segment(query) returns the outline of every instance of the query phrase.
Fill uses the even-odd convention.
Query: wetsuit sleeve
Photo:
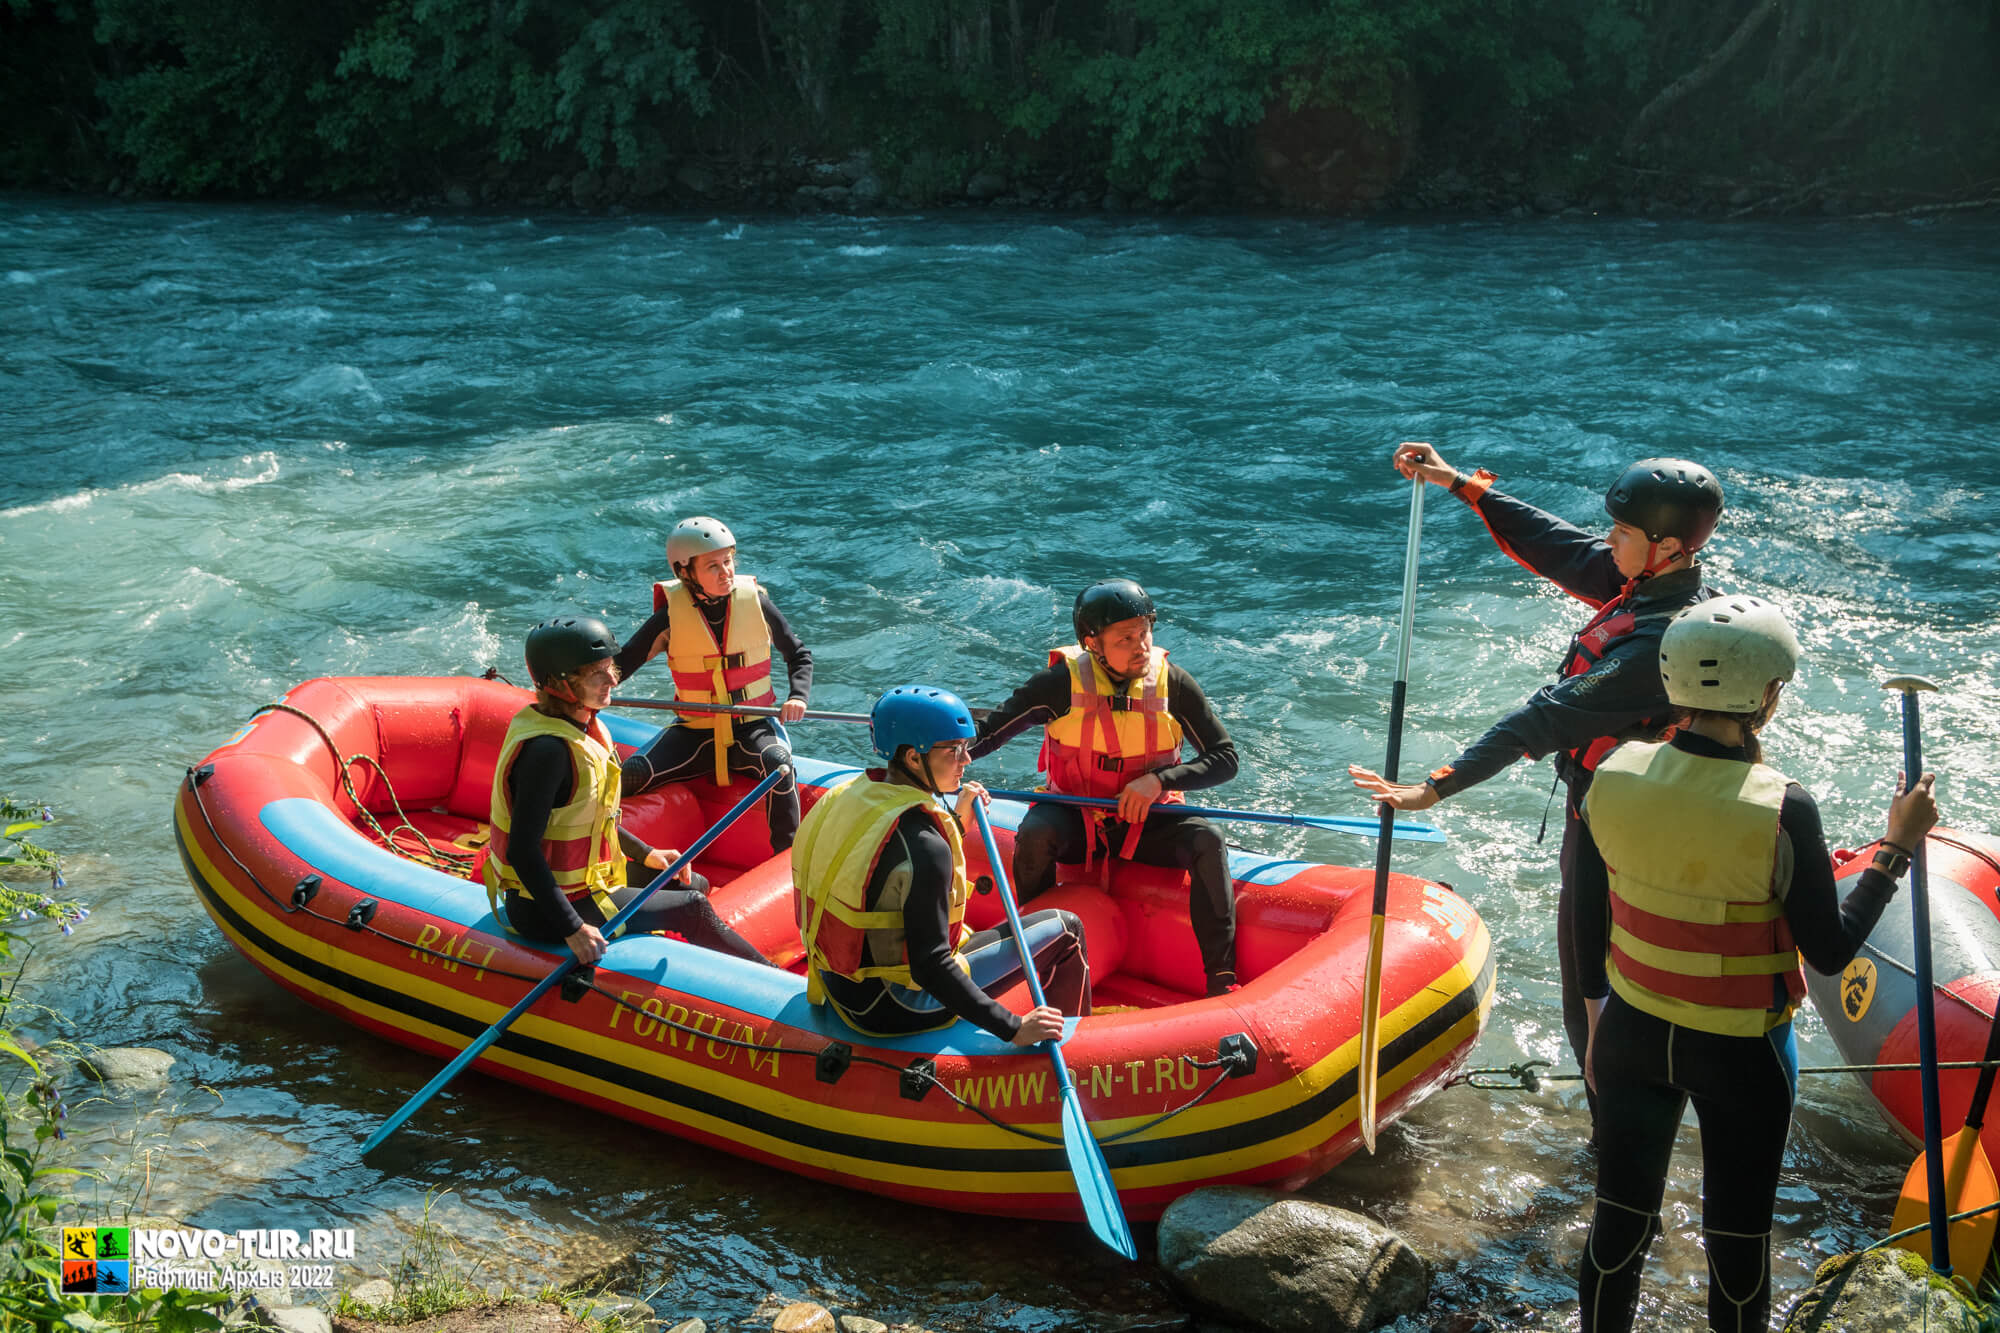
[[[807,702],[812,684],[813,666],[811,654],[765,592],[759,591],[759,602],[773,646],[786,662],[788,673],[788,698]]]
[[[1169,663],[1171,710],[1197,754],[1187,762],[1170,766],[1154,773],[1167,790],[1185,791],[1198,790],[1219,785],[1232,779],[1239,770],[1239,759],[1232,740],[1195,679],[1182,668]]]
[[[541,848],[552,811],[569,802],[574,791],[574,775],[569,749],[558,737],[542,735],[531,738],[520,746],[507,779],[512,799],[512,827],[508,842],[508,862],[548,922],[563,922],[563,935],[573,934],[584,924],[559,888]]]
[[[1585,818],[1575,845],[1576,857],[1572,868],[1573,920],[1578,991],[1583,998],[1592,1000],[1604,998],[1610,991],[1606,961],[1608,953],[1610,916],[1608,874],[1604,860]]]
[[[642,864],[653,848],[631,832],[621,824],[617,830],[618,840],[621,852],[628,859]]]
[[[663,607],[652,615],[637,632],[628,639],[613,659],[621,679],[628,679],[651,659],[654,644],[668,629],[670,614],[668,609]]]
[[[971,753],[974,760],[987,755],[1023,731],[1033,727],[1045,726],[1068,711],[1070,703],[1069,673],[1066,666],[1059,663],[1039,672],[1012,693],[1004,703],[989,712],[979,722]]]
[[[1625,581],[1606,542],[1555,515],[1490,488],[1468,502],[1486,524],[1491,536],[1502,551],[1532,572],[1550,580],[1593,607],[1602,606],[1623,588]]]
[[[1601,737],[1616,735],[1662,713],[1666,706],[1658,665],[1658,638],[1643,634],[1614,644],[1610,651],[1586,673],[1570,677],[1540,689],[1429,780],[1443,798],[1485,781],[1522,757],[1537,760],[1549,754],[1581,748]]]
[[[1795,782],[1787,787],[1780,815],[1780,830],[1792,841],[1792,882],[1783,894],[1785,914],[1799,952],[1814,969],[1826,975],[1838,974],[1855,956],[1895,894],[1898,882],[1869,865],[1843,900],[1836,900],[1836,885],[1816,802]]]
[[[985,994],[954,961],[949,934],[949,894],[953,869],[949,847],[927,814],[916,808],[904,812],[896,826],[907,847],[912,878],[904,909],[907,951],[912,980],[950,1012],[1007,1041],[1019,1031],[1020,1018]],[[893,859],[886,854],[881,860],[884,864]]]

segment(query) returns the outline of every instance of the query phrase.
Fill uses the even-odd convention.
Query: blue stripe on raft
[[[774,967],[760,966],[682,941],[653,935],[627,935],[612,941],[597,968],[733,1008],[834,1040],[924,1054],[994,1055],[1012,1051],[1011,1045],[962,1020],[944,1031],[905,1038],[877,1038],[858,1035],[827,1008],[807,1002],[803,978]],[[259,821],[287,850],[319,872],[368,894],[462,927],[497,936],[505,934],[488,907],[483,888],[395,855],[362,837],[343,819],[319,801],[295,796],[265,803]],[[513,936],[513,942],[558,962],[567,959],[568,953]]]
[[[1263,885],[1275,885],[1283,883],[1302,871],[1316,864],[1295,860],[1274,860],[1239,851],[1232,851],[1230,855],[1230,869],[1232,878],[1235,882]]]

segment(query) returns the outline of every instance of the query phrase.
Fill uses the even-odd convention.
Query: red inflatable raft
[[[731,828],[701,860],[718,911],[780,966],[761,967],[664,936],[614,940],[590,984],[551,991],[476,1062],[479,1070],[724,1151],[876,1193],[955,1210],[1053,1218],[1081,1216],[1061,1140],[1060,1107],[1047,1055],[1015,1049],[964,1023],[918,1039],[868,1039],[805,998],[786,854],[772,858],[759,814]],[[284,988],[368,1031],[443,1058],[462,1050],[566,955],[511,937],[496,925],[481,886],[400,853],[424,837],[443,850],[481,841],[494,763],[508,721],[530,696],[508,685],[473,678],[318,679],[299,686],[196,765],[178,791],[173,823],[187,872],[205,908],[232,943]],[[1107,893],[1092,882],[1063,883],[1034,903],[1077,911],[1088,929],[1097,1013],[1071,1023],[1063,1050],[1130,1216],[1149,1219],[1190,1188],[1229,1181],[1296,1188],[1354,1150],[1358,1032],[1372,872],[1233,852],[1242,990],[1205,1000],[1181,873],[1118,863]],[[1492,945],[1477,913],[1445,886],[1398,874],[1391,882],[1383,995],[1381,1117],[1388,1122],[1439,1086],[1473,1051],[1493,995]],[[653,793],[627,805],[626,820],[655,846],[685,846],[745,791],[698,782]],[[799,760],[806,805],[857,770]],[[605,715],[622,749],[645,743],[653,725]],[[1024,807],[994,804],[1004,854]],[[984,928],[1002,916],[992,895],[974,897],[973,923]],[[382,1089],[366,1125],[391,1112],[411,1089]]]
[[[1985,835],[1938,828],[1926,840],[1928,896],[1938,1060],[1942,1063],[1981,1060],[2000,999],[2000,841]],[[1907,886],[1889,906],[1857,956],[1838,977],[1807,970],[1808,988],[1842,1056],[1852,1064],[1916,1064],[1918,1049],[1912,915]],[[1911,1069],[1875,1071],[1864,1080],[1890,1124],[1913,1145],[1921,1147],[1923,1130],[1919,1072]],[[1978,1071],[1941,1069],[1939,1079],[1941,1124],[1946,1138],[1965,1123]],[[1858,854],[1838,853],[1835,859],[1840,892],[1868,866],[1879,844],[1871,844]],[[1980,1138],[1991,1160],[2000,1161],[2000,1114],[1993,1114],[1984,1123]]]

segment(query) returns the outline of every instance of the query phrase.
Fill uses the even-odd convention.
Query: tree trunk
[[[1748,43],[1758,30],[1781,6],[1781,0],[1760,0],[1724,44],[1711,54],[1696,68],[1668,85],[1644,107],[1624,137],[1620,153],[1629,156],[1649,136],[1669,111],[1687,97],[1707,86]]]

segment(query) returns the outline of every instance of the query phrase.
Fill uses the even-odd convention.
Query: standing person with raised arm
[[[1597,762],[1623,739],[1660,737],[1670,725],[1671,710],[1658,673],[1657,646],[1670,618],[1685,607],[1712,595],[1696,557],[1716,527],[1724,503],[1721,486],[1709,469],[1684,459],[1640,459],[1625,470],[1607,491],[1603,505],[1612,525],[1602,538],[1493,488],[1495,475],[1482,468],[1468,477],[1453,467],[1429,443],[1403,443],[1392,456],[1401,475],[1444,487],[1477,512],[1503,553],[1594,609],[1590,619],[1573,637],[1554,682],[1540,689],[1453,760],[1416,784],[1394,784],[1360,765],[1349,766],[1356,788],[1400,810],[1421,811],[1494,776],[1519,759],[1556,755],[1557,776],[1567,785],[1556,930],[1565,1034],[1581,1060],[1589,1025],[1577,982],[1573,912],[1573,869],[1579,812]]]
[[[1154,644],[1155,606],[1137,582],[1120,578],[1097,582],[1081,590],[1072,609],[1076,643],[1050,651],[1047,665],[981,721],[972,753],[981,758],[1032,725],[1043,726],[1041,765],[1051,792],[1118,800],[1117,811],[1103,812],[1037,802],[1020,822],[1013,855],[1013,883],[1022,904],[1052,886],[1057,861],[1089,863],[1099,854],[1188,871],[1189,914],[1200,951],[1209,996],[1236,990],[1235,905],[1224,839],[1208,819],[1172,812],[1183,792],[1216,786],[1236,776],[1239,761],[1233,742],[1194,678]],[[1183,761],[1183,743],[1195,753]]]
[[[776,718],[739,719],[725,713],[686,713],[624,762],[622,794],[628,798],[667,784],[711,773],[718,786],[729,787],[731,771],[761,777],[792,761],[782,723],[796,722],[807,712],[813,657],[754,578],[735,573],[736,538],[719,520],[698,515],[678,522],[666,541],[666,554],[677,580],[654,584],[654,615],[619,649],[615,664],[624,679],[658,655],[665,654],[678,700],[695,703],[775,705],[771,668],[774,646],[787,662],[788,697]],[[787,775],[766,798],[767,827],[773,852],[790,848],[799,825],[800,805],[795,779]]]

